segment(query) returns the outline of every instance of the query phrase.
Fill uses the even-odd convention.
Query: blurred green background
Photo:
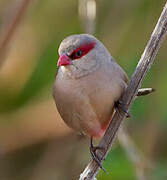
[[[52,88],[57,68],[56,66],[58,57],[57,49],[61,41],[67,36],[72,34],[89,32],[92,33],[103,42],[117,61],[124,69],[130,77],[134,70],[162,10],[165,0],[87,0],[60,0],[31,0],[17,27],[4,52],[0,49],[0,55],[5,52],[5,56],[0,56],[5,63],[1,64],[0,75],[0,180],[71,180],[78,179],[79,175],[90,160],[89,147],[89,139],[77,137],[75,133],[67,127],[61,119],[56,109],[52,96]],[[142,180],[167,180],[167,143],[166,139],[167,135],[167,73],[166,69],[167,65],[167,41],[165,41],[162,46],[151,69],[147,75],[142,87],[152,87],[156,89],[155,93],[146,97],[137,98],[131,109],[131,118],[124,122],[129,136],[143,157],[139,164],[133,162],[129,156],[126,148],[117,140],[104,163],[104,166],[108,173],[100,172],[98,176],[98,180],[133,180],[137,179]],[[10,28],[9,25],[24,0],[0,0],[0,43],[4,37],[5,32]],[[95,6],[91,6],[90,1],[96,5],[96,14],[88,17],[89,13],[86,14],[84,3],[89,2],[87,8],[94,13]],[[148,166],[146,161],[149,161]]]

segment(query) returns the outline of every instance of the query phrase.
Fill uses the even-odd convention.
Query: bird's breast
[[[57,108],[62,118],[66,123],[70,127],[78,131],[83,131],[91,136],[101,136],[104,132],[104,130],[108,124],[111,118],[113,111],[114,104],[120,97],[123,90],[122,87],[122,81],[119,77],[117,78],[113,78],[104,73],[99,71],[88,76],[86,76],[81,79],[69,79],[61,76],[61,77],[57,76],[53,92],[57,107]]]

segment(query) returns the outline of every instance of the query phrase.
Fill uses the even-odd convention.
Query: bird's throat
[[[64,75],[67,76],[68,76],[73,79],[78,79],[86,76],[92,73],[97,70],[100,66],[100,64],[96,64],[92,66],[90,67],[92,68],[87,69],[80,67],[76,66],[78,65],[61,66],[61,70]]]
[[[66,67],[68,66],[61,66],[61,69],[64,74],[68,73],[69,71],[70,70]]]

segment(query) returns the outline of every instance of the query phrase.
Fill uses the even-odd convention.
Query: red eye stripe
[[[94,48],[96,43],[94,42],[90,43],[89,43],[82,45],[74,50],[69,57],[74,60],[74,59],[78,59],[85,55],[91,50]],[[81,55],[78,56],[77,53],[79,51],[81,51]]]

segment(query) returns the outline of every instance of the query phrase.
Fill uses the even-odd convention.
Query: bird
[[[61,42],[58,50],[59,58],[57,63],[58,69],[53,89],[53,96],[59,113],[61,117],[67,125],[78,133],[85,134],[91,138],[91,144],[90,148],[92,156],[97,163],[102,167],[95,152],[98,148],[93,146],[92,139],[95,138],[102,138],[108,126],[117,107],[119,100],[126,89],[128,81],[128,77],[126,73],[114,59],[109,52],[102,42],[92,35],[88,34],[75,34],[67,37]]]

